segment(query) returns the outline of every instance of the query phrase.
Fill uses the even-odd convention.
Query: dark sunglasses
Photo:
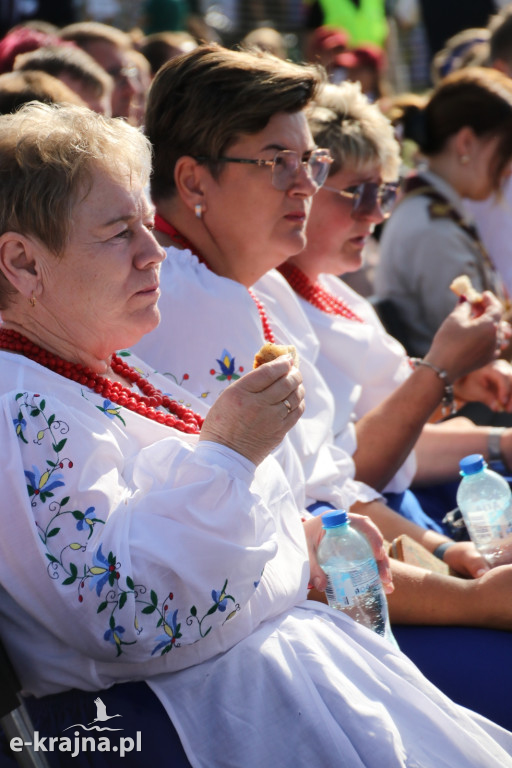
[[[348,187],[342,190],[331,187],[324,184],[323,189],[337,194],[344,198],[352,200],[352,215],[366,216],[372,214],[377,206],[384,217],[389,217],[397,197],[398,187],[398,183],[390,183],[378,184],[375,182],[365,182],[358,185]]]

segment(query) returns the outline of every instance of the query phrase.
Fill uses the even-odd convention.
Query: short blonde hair
[[[330,175],[334,174],[347,165],[357,168],[373,161],[380,166],[382,179],[387,182],[397,180],[400,164],[400,147],[395,138],[392,125],[375,104],[371,104],[361,90],[360,84],[347,81],[338,86],[329,84],[325,85],[307,111],[309,124],[316,144],[329,149],[333,158]]]
[[[54,254],[60,256],[68,241],[74,206],[87,195],[91,185],[93,172],[100,169],[115,177],[126,170],[143,185],[147,183],[150,171],[151,155],[149,144],[140,131],[120,119],[106,118],[84,107],[51,105],[32,101],[13,114],[0,116],[0,235],[10,230],[35,237]],[[0,308],[4,308],[8,289],[3,279],[0,284]]]

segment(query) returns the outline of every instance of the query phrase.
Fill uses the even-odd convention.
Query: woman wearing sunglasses
[[[320,342],[319,369],[334,395],[336,406],[335,431],[337,442],[354,455],[358,478],[388,492],[388,503],[422,525],[423,515],[415,497],[404,493],[413,480],[421,486],[436,486],[436,492],[423,490],[421,494],[423,505],[439,524],[447,510],[456,506],[455,495],[456,485],[445,486],[446,481],[458,481],[458,459],[471,452],[481,453],[489,460],[512,456],[512,431],[473,424],[461,418],[423,426],[426,415],[414,398],[404,397],[400,385],[410,377],[414,366],[401,345],[385,331],[368,301],[337,278],[361,268],[363,248],[374,227],[388,217],[396,198],[400,150],[389,122],[376,106],[370,105],[357,84],[345,83],[339,87],[325,86],[309,112],[309,123],[314,139],[329,149],[333,158],[328,179],[314,199],[308,223],[306,248],[278,268],[298,295]],[[491,403],[510,392],[511,367],[503,361],[496,361],[454,383],[454,391],[462,399],[480,399]],[[267,277],[258,285],[263,301],[271,285],[271,278]],[[454,354],[450,338],[444,340],[446,356]],[[347,419],[346,402],[351,402],[352,417]],[[383,402],[395,392],[392,401]],[[421,399],[421,388],[415,392]],[[416,453],[410,453],[416,442]]]
[[[380,243],[380,260],[376,270],[375,287],[379,297],[390,299],[398,308],[409,340],[408,345],[411,354],[424,355],[438,327],[455,305],[456,299],[449,287],[455,277],[467,274],[478,291],[489,289],[504,298],[501,282],[475,228],[467,216],[462,203],[463,198],[476,201],[487,199],[493,193],[499,193],[504,181],[512,171],[512,80],[496,70],[470,67],[449,75],[439,83],[423,108],[416,105],[405,106],[397,119],[404,137],[415,141],[425,161],[417,173],[406,180],[404,197],[385,226]]]
[[[385,487],[387,502],[423,525],[422,507],[438,517],[457,504],[451,496],[457,483],[446,484],[442,481],[458,479],[458,459],[471,452],[481,453],[488,458],[493,432],[490,427],[477,427],[464,418],[454,418],[444,423],[422,425],[417,401],[424,396],[422,381],[416,382],[414,391],[405,392],[400,385],[412,376],[413,368],[402,346],[384,330],[371,304],[337,277],[361,268],[363,248],[375,225],[387,218],[395,200],[400,150],[390,124],[377,107],[368,103],[357,84],[345,83],[338,87],[324,86],[308,114],[314,141],[330,150],[333,161],[327,181],[315,196],[307,225],[307,247],[279,268],[297,295],[321,345],[316,364],[336,398],[335,429],[338,442],[353,454],[358,477],[377,485],[391,466],[398,466],[397,457],[407,458]],[[395,623],[393,629],[400,646],[431,680],[457,700],[511,727],[508,709],[500,705],[496,682],[503,684],[501,668],[508,669],[506,634],[483,629],[405,626]],[[270,275],[258,283],[258,294],[266,303],[272,290]],[[501,433],[501,448],[511,456],[512,429]],[[488,649],[479,664],[471,660],[480,644]],[[414,480],[429,486],[413,493],[408,488]],[[352,420],[346,420],[346,402],[352,404]],[[446,355],[454,354],[449,338]],[[408,454],[417,436],[416,449]],[[466,377],[478,379],[478,371]],[[443,648],[443,653],[435,653],[434,648]],[[463,671],[472,668],[470,677]]]

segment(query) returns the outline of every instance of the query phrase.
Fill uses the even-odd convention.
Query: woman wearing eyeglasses
[[[293,342],[299,347],[301,371],[309,397],[306,412],[281,446],[281,461],[299,494],[305,490],[304,506],[323,504],[337,507],[378,502],[379,520],[390,540],[401,531],[405,522],[377,501],[381,496],[374,487],[354,480],[355,468],[349,452],[334,443],[333,428],[335,407],[332,395],[315,365],[316,340],[293,293],[280,277],[282,295],[260,302],[251,287],[270,270],[304,248],[306,221],[312,197],[326,180],[331,160],[329,153],[314,143],[303,108],[316,88],[317,76],[309,70],[263,57],[225,51],[209,45],[169,63],[158,75],[149,94],[146,128],[154,149],[151,190],[157,211],[155,230],[168,255],[162,270],[161,328],[138,343],[135,352],[210,404],[228,384],[252,368],[254,355],[264,341]],[[470,548],[459,543],[450,555],[453,566],[473,575],[486,565]],[[433,550],[445,540],[440,533],[415,527],[409,533]],[[466,371],[468,347],[479,348],[466,341],[450,361],[450,372]],[[431,387],[434,408],[443,393],[443,387]],[[310,93],[304,92],[310,77]]]
[[[168,254],[161,271],[160,325],[133,349],[145,360],[209,404],[253,367],[254,355],[265,340],[296,344],[306,395],[306,411],[275,453],[286,473],[300,508],[320,509],[328,506],[345,507],[371,516],[389,541],[405,531],[431,551],[450,541],[444,534],[417,526],[384,505],[377,490],[354,479],[355,469],[351,455],[334,442],[333,430],[335,407],[333,396],[317,369],[318,342],[295,294],[280,275],[271,269],[304,247],[306,218],[312,197],[326,177],[325,167],[312,152],[316,148],[302,110],[310,97],[302,98],[312,70],[258,55],[225,51],[211,44],[170,62],[159,71],[149,94],[146,129],[153,146],[152,194],[157,210],[156,235]],[[413,623],[488,623],[488,587],[437,574],[419,584],[414,568],[394,563],[395,588],[390,605],[393,617]],[[442,335],[453,331],[458,339],[447,367],[454,380],[468,370],[467,365],[481,365],[494,355],[496,302],[486,296],[484,316],[470,320],[462,307],[450,320]],[[461,573],[474,575],[488,567],[468,542],[456,542],[446,551],[446,560]],[[424,366],[410,377],[424,382],[428,394],[423,398],[433,409],[443,395],[444,382]],[[251,288],[269,270],[276,277],[280,293],[262,302]],[[297,155],[293,165],[281,162],[292,154]]]

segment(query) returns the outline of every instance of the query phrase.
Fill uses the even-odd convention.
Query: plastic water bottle
[[[499,474],[489,469],[481,454],[472,454],[462,459],[459,464],[462,478],[457,493],[457,502],[472,541],[491,567],[512,562],[512,494],[508,482]]]
[[[345,613],[360,623],[397,645],[389,623],[387,600],[384,592],[371,546],[365,536],[355,529],[351,527],[347,512],[343,510],[334,510],[323,515],[322,521],[325,534],[319,546],[317,554],[319,563],[327,576],[326,596],[330,606]]]

